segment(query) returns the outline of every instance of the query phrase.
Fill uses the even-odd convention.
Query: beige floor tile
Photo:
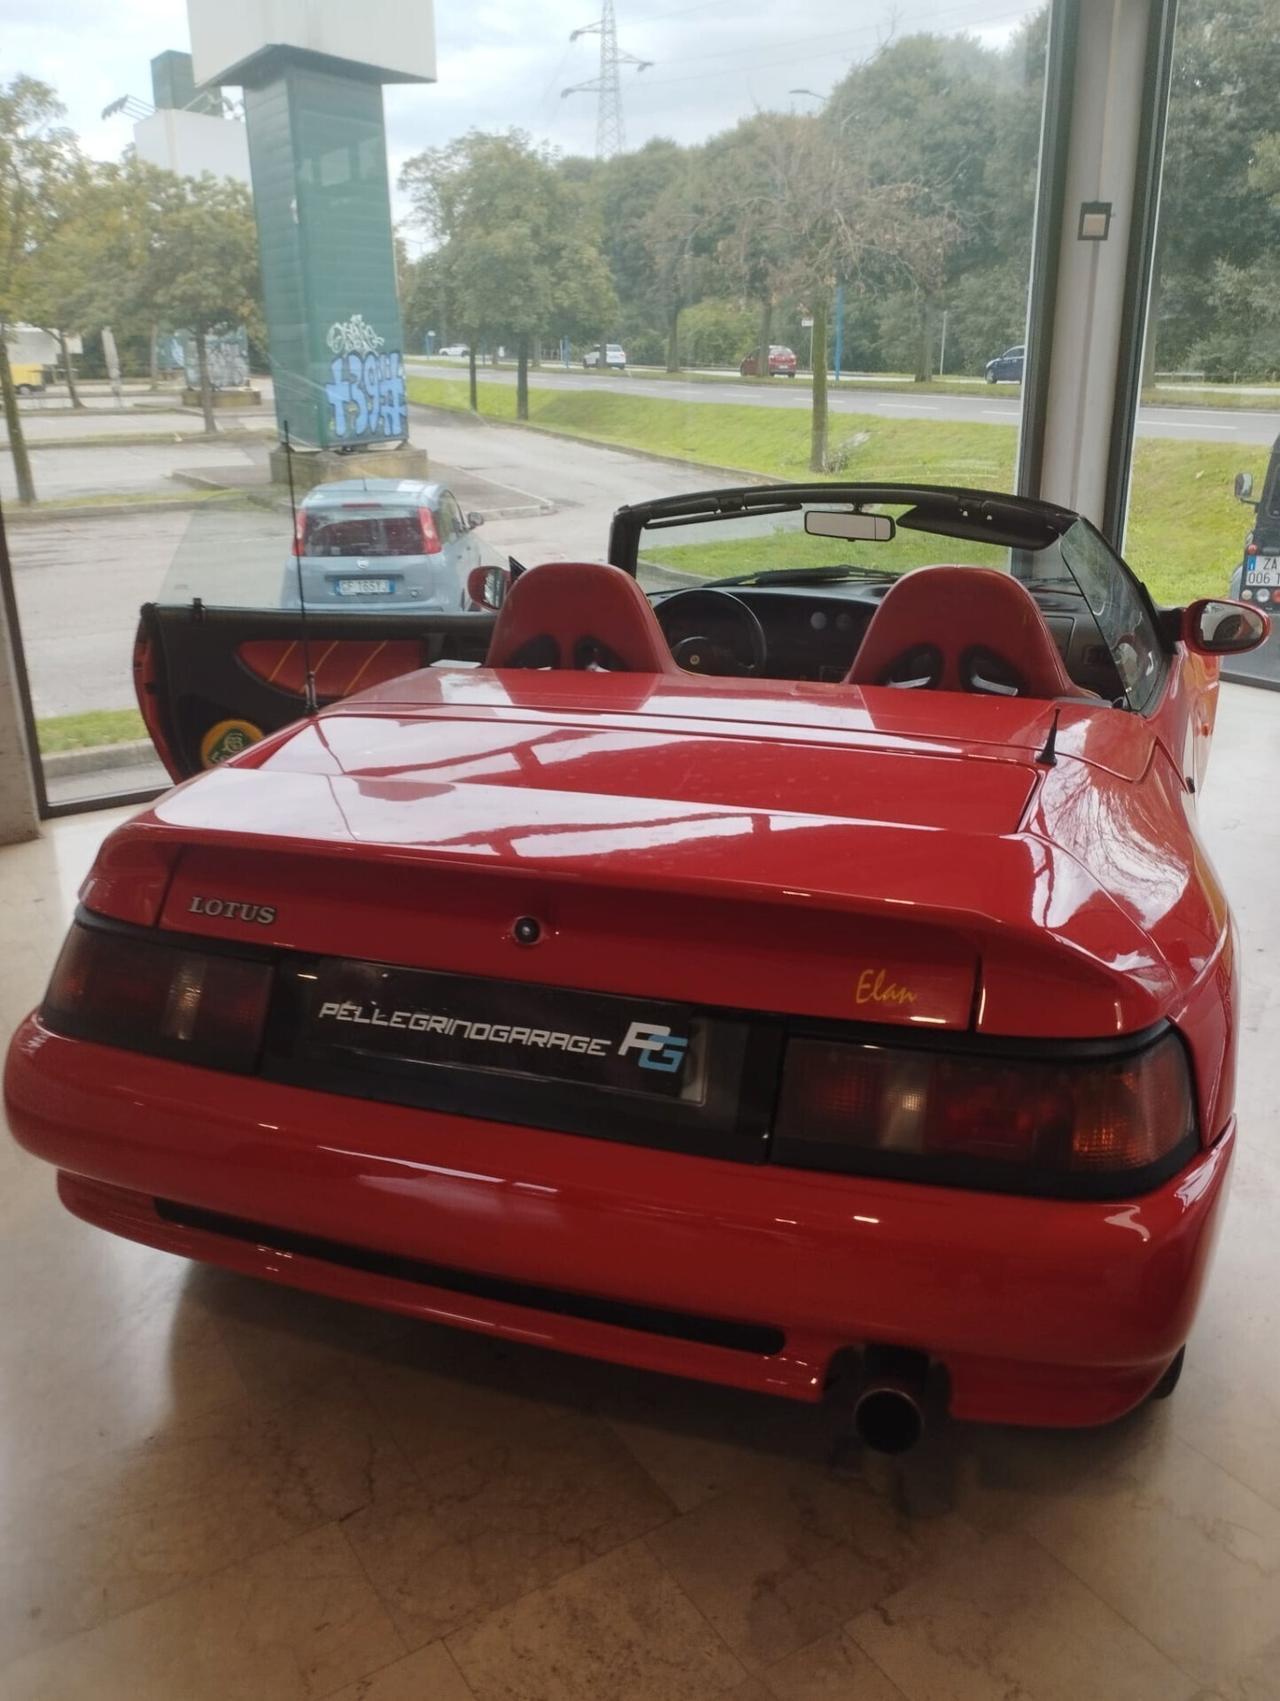
[[[1025,1524],[1040,1542],[1157,1645],[1206,1685],[1249,1663],[1273,1639],[1280,1624],[1280,1521],[1273,1506],[1176,1436],[1170,1424],[1148,1447],[1064,1492],[1052,1487],[1027,1505]]]
[[[297,1399],[344,1376],[357,1377],[369,1359],[418,1327],[411,1319],[239,1275],[211,1266],[193,1267],[190,1290],[215,1321],[245,1388],[254,1396],[281,1403]]]
[[[273,1408],[242,1399],[233,1406],[171,1422],[140,1446],[91,1459],[69,1470],[9,1487],[0,1521],[0,1663],[123,1613],[322,1524],[346,1516],[380,1492],[387,1499],[403,1491],[409,1470],[396,1450],[378,1434],[371,1414],[354,1390],[339,1386],[293,1408]]]
[[[21,1481],[76,1464],[89,1457],[138,1444],[167,1423],[241,1399],[245,1390],[213,1317],[187,1294],[191,1267],[183,1261],[100,1232],[70,1216],[56,1201],[51,1170],[30,1160],[42,1177],[41,1196],[23,1233],[4,1239],[7,1301],[0,1314],[0,1482]]]
[[[376,1501],[346,1522],[343,1527],[410,1647],[468,1625],[508,1601],[655,1527],[673,1514],[669,1504],[606,1427],[580,1419],[570,1419],[453,1460],[408,1493]]]
[[[384,1667],[402,1655],[404,1647],[338,1526],[330,1526],[297,1538],[248,1562],[0,1669],[0,1693],[6,1701],[315,1701]]]
[[[570,1406],[561,1400],[555,1371],[560,1355],[548,1366],[545,1353],[467,1332],[421,1324],[389,1348],[364,1358],[356,1372],[362,1391],[421,1476],[427,1477],[447,1466],[448,1462],[490,1444],[501,1444],[513,1436],[526,1437],[571,1415]]]
[[[479,1701],[712,1701],[712,1697],[737,1696],[739,1701],[756,1701],[739,1664],[643,1543],[633,1543],[494,1613],[475,1629],[449,1637],[449,1648]]]
[[[750,1670],[766,1668],[820,1638],[863,1608],[905,1584],[954,1538],[957,1527],[953,1519],[910,1520],[864,1482],[815,1468],[780,1466],[770,1477],[706,1503],[650,1535],[648,1544]]]
[[[1280,1395],[1250,1387],[1244,1375],[1229,1381],[1200,1369],[1197,1363],[1189,1362],[1174,1396],[1167,1409],[1169,1423],[1181,1438],[1261,1496],[1280,1512],[1280,1449],[1276,1445],[1280,1430]]]
[[[852,1620],[848,1633],[910,1701],[1186,1701],[1197,1686],[1132,1627],[1030,1538],[1018,1534],[980,1535],[974,1533],[936,1567]]]
[[[903,1701],[902,1693],[857,1644],[847,1629],[831,1633],[773,1666],[765,1675],[769,1691],[776,1701]]]
[[[410,1654],[379,1671],[326,1697],[322,1701],[474,1701],[473,1693],[443,1642],[435,1642]]]

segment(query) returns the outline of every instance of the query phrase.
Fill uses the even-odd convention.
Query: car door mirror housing
[[[502,607],[510,582],[510,573],[502,567],[491,566],[474,568],[467,577],[467,590],[470,600],[481,608],[495,613]]]
[[[473,530],[484,524],[484,515],[475,511],[469,511],[466,516],[466,524],[468,530]]]
[[[1252,500],[1253,490],[1253,475],[1248,472],[1240,472],[1235,475],[1234,484],[1234,495],[1236,500],[1242,503],[1248,503]]]
[[[1189,649],[1202,655],[1215,656],[1238,654],[1257,648],[1270,634],[1270,618],[1258,607],[1223,599],[1199,599],[1182,612],[1182,639]]]

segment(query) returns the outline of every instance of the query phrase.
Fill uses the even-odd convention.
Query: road
[[[544,367],[530,375],[534,388],[616,392],[699,405],[727,404],[809,410],[811,399],[808,382],[779,379],[770,384],[744,383],[740,385],[563,370]],[[875,390],[859,380],[829,388],[829,403],[833,414],[867,414],[887,418],[1018,425],[1021,405],[1012,386],[979,386],[973,395],[922,395],[915,397],[903,393],[903,386]],[[1280,432],[1280,399],[1272,409],[1230,409],[1145,405],[1138,410],[1138,436],[1270,446]],[[465,364],[409,360],[410,371],[416,376],[463,377]],[[482,381],[515,385],[513,367],[484,368]]]

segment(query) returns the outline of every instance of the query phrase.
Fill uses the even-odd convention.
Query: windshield
[[[865,584],[870,595],[902,575],[923,566],[947,564],[1012,573],[1037,595],[1043,611],[1065,610],[1094,627],[1116,666],[1126,705],[1141,712],[1152,703],[1165,673],[1166,657],[1149,605],[1126,566],[1091,525],[1079,519],[1052,537],[1043,522],[1028,523],[1028,533],[1040,532],[1035,549],[1007,540],[1011,509],[996,517],[986,536],[952,536],[947,528],[982,531],[981,525],[958,518],[955,503],[926,514],[922,502],[875,502],[858,514],[849,502],[804,502],[781,512],[755,512],[691,519],[657,513],[639,531],[636,559],[638,581],[651,593],[709,583],[728,589],[736,585]],[[835,523],[882,535],[852,539],[820,534],[833,526],[824,516],[836,516]]]

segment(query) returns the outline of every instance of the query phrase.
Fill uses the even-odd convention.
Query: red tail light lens
[[[1051,1059],[983,1057],[797,1039],[788,1048],[772,1155],[780,1162],[1035,1192],[1112,1193],[1155,1185],[1190,1156],[1195,1140],[1194,1109],[1186,1055],[1176,1036],[1170,1033],[1145,1049],[1122,1056]]]
[[[307,521],[308,517],[305,510],[300,510],[295,513],[294,538],[292,548],[292,554],[296,557],[301,557],[304,553]]]
[[[422,541],[422,553],[427,554],[440,553],[443,547],[437,530],[434,516],[429,508],[423,507],[418,510]]]
[[[256,1067],[271,991],[271,964],[199,951],[76,924],[71,930],[56,964],[40,1017],[53,1030],[111,1046],[171,1057],[204,1066],[246,1072]]]

